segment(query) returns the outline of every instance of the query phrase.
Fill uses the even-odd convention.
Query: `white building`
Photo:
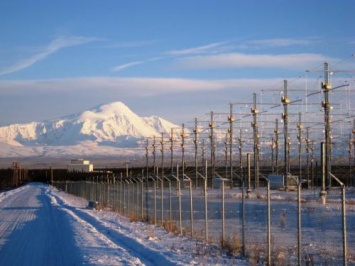
[[[93,165],[92,163],[91,165],[89,160],[79,159],[74,159],[76,160],[71,160],[71,162],[69,166],[68,167],[68,171],[71,172],[92,172],[93,170]]]

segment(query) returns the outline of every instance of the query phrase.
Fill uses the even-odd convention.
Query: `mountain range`
[[[0,127],[0,158],[38,156],[64,157],[69,155],[74,156],[105,156],[116,155],[124,149],[126,153],[130,153],[126,148],[135,149],[142,149],[141,140],[155,136],[160,137],[162,133],[170,134],[170,130],[178,126],[166,120],[156,116],[146,117],[140,117],[132,111],[122,102],[114,102],[107,104],[101,105],[90,110],[56,119],[39,122],[34,122],[23,124],[16,124]]]

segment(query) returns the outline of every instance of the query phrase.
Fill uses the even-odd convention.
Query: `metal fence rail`
[[[199,187],[193,187],[191,179],[177,176],[141,176],[103,180],[98,178],[80,182],[56,182],[52,184],[59,189],[97,203],[97,208],[110,209],[128,217],[133,221],[145,221],[163,227],[172,232],[186,235],[221,245],[230,255],[246,257],[253,263],[277,265],[355,265],[355,213],[354,206],[346,203],[342,188],[334,187],[328,192],[326,205],[320,198],[320,189],[288,191],[282,191],[270,190],[266,182],[260,182],[260,188],[249,191],[243,186],[230,188],[229,183],[220,178],[207,186],[207,181],[200,173]],[[355,192],[351,189],[349,197],[354,196]]]

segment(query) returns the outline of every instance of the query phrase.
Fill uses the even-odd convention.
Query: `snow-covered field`
[[[0,193],[0,265],[154,265],[250,265],[246,261],[226,256],[220,249],[213,245],[205,244],[194,239],[169,233],[162,229],[153,225],[139,222],[132,222],[116,213],[109,211],[98,211],[87,208],[88,204],[86,200],[73,196],[49,186],[37,183],[32,183],[14,190]]]
[[[171,221],[174,226],[172,230],[201,239],[205,239],[205,233],[207,228],[208,241],[220,245],[223,233],[227,244],[232,244],[232,253],[241,254],[241,248],[245,247],[245,254],[252,264],[259,262],[262,266],[267,260],[267,205],[265,188],[251,191],[249,198],[245,198],[243,213],[242,193],[240,188],[224,189],[224,202],[220,188],[208,188],[208,205],[206,213],[204,203],[205,199],[203,190],[199,188],[192,189],[191,194],[186,187],[179,192],[174,183],[172,191],[167,187],[162,190],[160,186],[154,187],[154,182],[149,182],[142,187],[142,183],[125,184],[125,182],[112,184],[107,184],[99,182],[56,182],[55,185],[68,192],[100,202],[100,208],[114,209],[123,214],[134,219],[146,219],[165,227]],[[302,263],[314,263],[318,265],[341,265],[343,261],[343,239],[341,189],[334,187],[327,193],[327,204],[322,204],[319,194],[319,188],[306,189],[302,190],[301,203],[301,257]],[[272,190],[271,195],[270,213],[271,239],[271,260],[278,265],[297,265],[298,259],[298,217],[297,192]],[[347,248],[348,265],[355,265],[355,200],[355,188],[347,188],[346,194]],[[190,211],[191,203],[193,207],[193,216]],[[181,195],[181,208],[179,202],[179,194]],[[224,222],[221,216],[224,208]]]

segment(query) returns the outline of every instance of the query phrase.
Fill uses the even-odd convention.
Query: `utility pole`
[[[287,95],[287,80],[284,80],[284,93],[282,97],[281,96],[281,101],[284,107],[284,114],[283,112],[282,117],[284,124],[284,180],[285,190],[287,190],[288,186],[288,182],[289,162],[289,144],[288,123],[288,105],[290,102],[290,100]]]
[[[240,175],[241,179],[244,180],[243,177],[243,162],[242,164],[243,156],[242,154],[243,150],[242,134],[242,130],[240,127],[240,134],[238,139],[239,145],[238,147],[239,151],[239,159]]]
[[[210,131],[210,141],[211,147],[210,145],[211,159],[211,176],[213,179],[215,168],[215,140],[214,131],[215,125],[213,119],[213,115],[214,117],[213,111],[211,111],[211,116],[209,125]]]
[[[149,169],[149,163],[148,165],[149,161],[149,141],[147,138],[146,143],[145,149],[146,151],[146,155],[145,153],[146,159],[146,169],[147,181],[148,179],[149,173],[148,175]]]
[[[182,157],[182,179],[184,179],[185,162],[185,127],[183,123],[182,126],[181,137],[181,141]]]
[[[303,126],[301,122],[301,111],[299,114],[299,123],[297,124],[298,132],[297,138],[298,140],[298,147],[299,171],[299,182],[301,181],[302,167],[301,159],[302,151],[302,132]]]
[[[309,188],[310,172],[309,166],[310,158],[310,151],[311,147],[310,146],[309,131],[309,127],[307,127],[306,130],[306,147],[307,159],[306,164],[307,170],[306,174],[307,172],[307,188]]]
[[[256,93],[253,93],[253,108],[251,108],[251,112],[253,117],[253,121],[251,125],[252,125],[253,130],[254,144],[254,172],[255,184],[255,188],[258,189],[259,187],[259,136],[258,132],[257,115],[259,112],[256,105]]]
[[[227,177],[228,173],[228,143],[229,145],[228,137],[229,133],[227,132],[225,135],[225,140],[224,144],[225,144],[224,154],[225,156],[224,160],[225,172],[225,177]],[[231,179],[230,177],[230,183],[231,181],[232,177]],[[231,187],[232,189],[232,186]]]
[[[279,155],[279,140],[278,133],[279,135],[278,123],[278,119],[276,119],[275,122],[275,127],[274,131],[275,137],[275,163],[276,173],[278,173],[278,163],[279,157],[278,159]]]
[[[274,136],[272,136],[271,139],[271,146],[270,144],[271,150],[271,172],[274,173],[275,171],[274,157],[275,141]]]
[[[328,191],[331,185],[330,175],[331,169],[331,138],[330,117],[330,109],[329,96],[329,92],[332,88],[330,83],[329,82],[329,73],[328,64],[326,61],[324,64],[324,82],[321,83],[321,87],[323,90],[324,97],[324,101],[322,102],[322,106],[324,110],[325,132],[325,186]]]
[[[161,133],[161,143],[160,141],[161,147],[161,169],[162,179],[163,181],[164,171],[164,133]]]
[[[193,139],[195,151],[195,183],[196,188],[198,185],[198,127],[197,118],[195,118],[195,126],[193,131],[194,135],[194,141]]]
[[[348,187],[351,186],[352,172],[352,134],[349,134],[348,149],[348,155],[349,159],[348,157],[349,163],[349,177],[347,181],[347,185]]]
[[[157,137],[153,136],[153,145],[152,143],[153,150],[152,155],[153,153],[153,172],[155,176],[156,172],[156,138]]]
[[[203,137],[202,142],[201,151],[202,165],[208,164],[206,162],[206,160],[207,162],[205,153],[206,149],[205,144],[205,140]],[[206,171],[205,175],[207,176],[207,168],[206,166]]]
[[[173,162],[173,153],[174,143],[173,128],[171,128],[170,141],[170,162],[171,174],[172,176],[174,172],[173,171],[174,167]]]
[[[230,126],[228,131],[229,135],[229,154],[230,172],[230,187],[232,190],[233,186],[233,150],[232,152],[233,146],[233,124],[235,120],[235,119],[233,115],[233,105],[234,104],[230,103],[230,113],[228,117],[229,125]]]

